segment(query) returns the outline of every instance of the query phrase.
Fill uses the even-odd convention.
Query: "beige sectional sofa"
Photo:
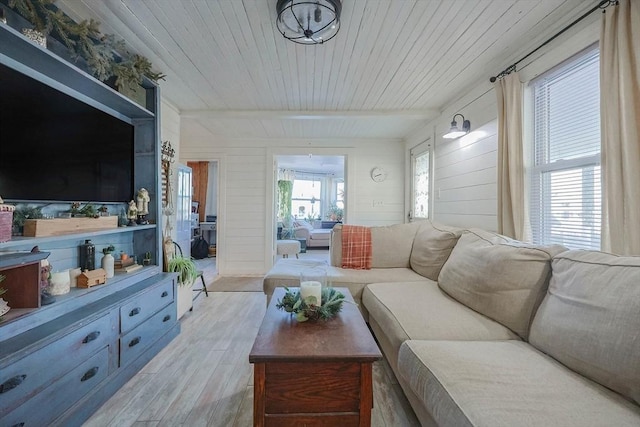
[[[594,251],[569,251],[559,246],[534,246],[481,230],[461,230],[425,222],[387,227],[372,227],[374,266],[371,270],[344,270],[340,268],[340,225],[333,230],[331,262],[326,271],[336,286],[347,286],[358,298],[372,330],[422,425],[464,426],[640,426],[640,258],[616,256]],[[295,285],[300,269],[311,266],[301,261],[296,263],[280,261],[265,278],[265,291],[269,296],[275,286]]]

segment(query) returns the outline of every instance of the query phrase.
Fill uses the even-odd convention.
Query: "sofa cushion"
[[[412,339],[433,340],[501,340],[518,339],[517,335],[504,326],[460,304],[441,290],[434,281],[424,279],[416,282],[382,283],[369,284],[363,291],[362,302],[369,314],[370,323],[375,323],[380,329],[391,348],[383,348],[390,363],[395,370],[396,356],[400,346],[404,341]]]
[[[508,327],[522,337],[527,338],[530,323],[534,313],[546,291],[551,268],[550,261],[553,256],[567,249],[561,246],[537,246],[517,241],[489,232],[477,229],[464,231],[440,273],[438,282],[442,289],[458,301]]]
[[[336,287],[348,287],[356,303],[360,304],[362,292],[365,285],[380,281],[422,281],[426,279],[408,268],[393,268],[362,270],[351,270],[327,265],[326,263],[316,261],[299,259],[280,259],[265,276],[263,282],[265,293],[269,299],[276,286],[299,286],[300,271],[310,268],[324,268],[327,273],[327,283]]]
[[[331,233],[331,230],[327,229],[313,229],[308,237],[312,240],[320,240],[326,242],[327,247],[329,244],[330,237]]]
[[[531,344],[578,372],[618,392],[640,404],[640,257],[624,257],[593,251],[569,251],[555,257],[552,263],[552,276],[548,292],[534,318],[530,334]]]
[[[522,341],[407,341],[400,348],[398,365],[399,373],[403,380],[422,401],[439,426],[538,426],[542,427],[555,426],[571,427],[600,426],[640,426],[640,408],[613,392],[579,375]]]
[[[437,281],[442,267],[450,255],[453,248],[456,244],[463,230],[436,224],[434,224],[430,221],[422,221],[415,237],[410,257],[410,265],[413,270],[422,275],[432,280]]]
[[[406,224],[398,224],[387,226],[371,226],[372,248],[372,268],[409,268],[411,252],[415,235],[420,225],[419,223],[410,223]],[[342,256],[341,252],[342,244],[342,224],[336,224],[333,229],[331,234],[330,255],[330,261],[333,266],[342,266]]]

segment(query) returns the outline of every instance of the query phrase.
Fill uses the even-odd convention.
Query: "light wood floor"
[[[244,292],[211,293],[208,298],[201,295],[194,303],[194,311],[186,314],[181,321],[181,332],[179,336],[102,406],[84,425],[94,427],[112,426],[123,427],[188,426],[243,427],[252,425],[253,375],[248,356],[265,311],[266,298],[262,293]],[[374,364],[374,408],[372,414],[372,426],[419,426],[418,422],[385,361]]]

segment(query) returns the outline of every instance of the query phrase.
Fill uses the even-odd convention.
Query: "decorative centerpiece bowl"
[[[291,290],[285,286],[286,293],[283,298],[276,303],[276,308],[283,310],[295,316],[298,322],[304,322],[308,320],[314,321],[323,320],[328,320],[334,317],[340,312],[345,301],[345,296],[340,292],[331,287],[323,287],[321,291],[321,300],[319,305],[316,296],[310,296],[302,297],[299,290]]]

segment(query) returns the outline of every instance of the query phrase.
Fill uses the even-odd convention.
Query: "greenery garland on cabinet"
[[[152,64],[146,57],[132,53],[126,48],[125,41],[109,34],[102,34],[99,29],[100,22],[91,19],[77,23],[55,6],[56,0],[8,0],[8,6],[29,21],[35,29],[46,35],[50,34],[65,45],[76,63],[80,58],[86,62],[88,70],[93,76],[104,82],[115,77],[115,86],[119,89],[126,86],[130,89],[134,89],[143,82],[144,76],[156,82],[166,75],[152,71]]]

